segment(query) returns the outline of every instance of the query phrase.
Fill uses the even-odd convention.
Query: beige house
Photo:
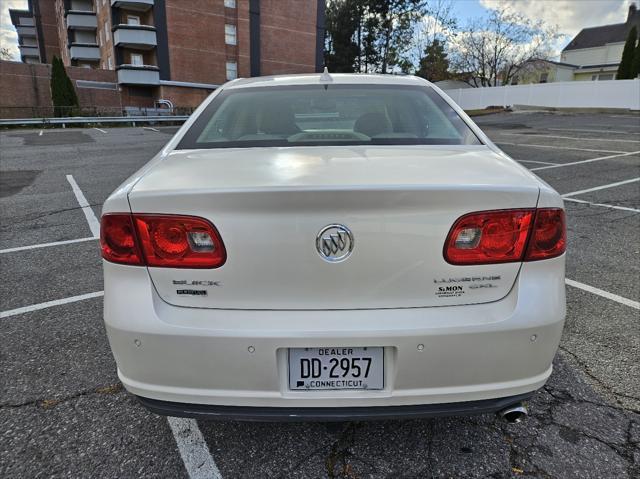
[[[623,23],[583,29],[578,34],[565,48],[561,55],[561,62],[569,64],[573,64],[578,66],[574,72],[574,80],[609,80],[614,79],[621,59],[624,45],[629,32],[634,25],[640,31],[640,13],[635,4],[629,6],[627,21]]]
[[[534,60],[527,63],[513,80],[511,84],[545,83],[550,82],[611,80],[615,79],[625,42],[630,30],[634,25],[640,32],[640,12],[635,4],[630,4],[626,21],[622,23],[582,29],[563,50],[559,62],[546,60]]]

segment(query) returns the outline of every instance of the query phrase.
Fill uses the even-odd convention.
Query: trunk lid
[[[347,309],[424,307],[480,303],[500,300],[512,288],[521,263],[468,266],[449,265],[442,256],[446,236],[457,218],[472,211],[536,207],[539,190],[536,178],[521,166],[484,146],[331,147],[264,148],[174,151],[144,175],[128,195],[133,213],[187,214],[208,218],[217,228],[227,249],[227,261],[221,268],[210,270],[148,268],[157,291],[166,302],[179,306],[233,309]],[[320,231],[332,223],[346,226],[353,234],[353,253],[343,262],[327,262],[318,252],[315,239]]]

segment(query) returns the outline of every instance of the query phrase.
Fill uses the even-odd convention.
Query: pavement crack
[[[629,408],[622,405],[614,405],[606,403],[599,402],[581,398],[576,398],[572,396],[569,392],[562,391],[563,394],[560,394],[549,386],[545,385],[542,389],[555,399],[560,402],[569,400],[576,403],[588,404],[596,406],[608,408],[619,411],[625,413],[631,412],[633,413],[640,414],[640,411],[633,408]]]
[[[17,403],[10,403],[0,404],[0,409],[10,409],[31,406],[36,406],[46,410],[53,408],[60,404],[77,398],[94,394],[115,394],[123,391],[123,387],[120,383],[100,387],[77,392],[77,393],[60,398],[48,399],[39,399]]]
[[[586,375],[615,398],[616,402],[621,406],[623,405],[618,398],[624,398],[636,401],[640,401],[640,397],[637,397],[617,392],[612,387],[605,383],[597,376],[592,372],[587,364],[579,358],[579,356],[562,345],[558,348],[572,357],[581,368]],[[633,409],[625,409],[629,411],[639,412]]]
[[[329,453],[325,460],[325,465],[327,476],[331,479],[343,478],[350,479],[357,477],[352,465],[347,459],[353,455],[351,448],[354,444],[355,440],[355,434],[358,427],[358,423],[349,423],[345,429],[340,434],[336,441],[330,447]]]
[[[11,223],[6,225],[7,229],[11,228],[15,228],[17,224],[23,223],[40,219],[59,214],[84,209],[80,206],[74,206],[74,207],[59,209],[47,212],[42,214],[36,215],[28,215],[26,216],[13,218]],[[87,205],[92,208],[95,207],[99,207],[103,205],[103,203],[95,203]]]

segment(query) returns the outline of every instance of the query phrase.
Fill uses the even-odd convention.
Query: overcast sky
[[[560,33],[565,35],[557,47],[559,51],[583,28],[614,23],[621,23],[625,21],[628,7],[634,1],[630,0],[454,0],[454,7],[460,24],[464,24],[467,19],[481,16],[486,13],[488,9],[504,2],[534,20],[541,19],[550,24],[558,25]],[[27,0],[0,0],[0,46],[11,49],[15,59],[20,60],[17,48],[17,36],[14,28],[11,24],[8,12],[8,8],[27,8]]]

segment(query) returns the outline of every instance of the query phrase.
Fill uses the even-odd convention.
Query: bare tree
[[[509,83],[527,63],[534,60],[547,59],[551,56],[553,43],[559,38],[556,27],[548,27],[541,21],[534,22],[520,14],[505,8],[492,10],[488,18],[472,20],[456,37],[451,54],[452,64],[459,77],[473,86],[491,87]]]
[[[442,45],[446,45],[450,39],[455,36],[457,25],[453,9],[453,0],[428,0],[426,7],[426,14],[421,18],[416,27],[413,42],[413,47],[408,55],[409,62],[417,66],[422,58],[426,50],[434,45],[435,41]]]

